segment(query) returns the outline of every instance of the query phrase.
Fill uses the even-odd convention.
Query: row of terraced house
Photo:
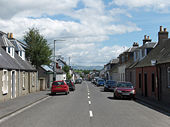
[[[51,69],[44,66],[40,67],[37,69],[28,61],[26,60],[25,53],[25,44],[14,38],[12,33],[8,33],[8,34],[5,33],[0,31],[0,102],[3,102],[7,100],[11,99],[31,93],[46,89],[52,81],[53,73]]]
[[[153,100],[162,102],[170,105],[170,38],[168,38],[168,33],[167,29],[160,26],[160,30],[158,33],[158,42],[152,42],[152,40],[149,36],[145,35],[143,40],[143,44],[141,46],[136,42],[133,43],[133,46],[128,49],[119,55],[117,59],[115,59],[111,60],[108,64],[106,64],[100,74],[101,77],[106,79],[107,80],[126,81],[131,82],[136,88],[136,94],[147,98]]]

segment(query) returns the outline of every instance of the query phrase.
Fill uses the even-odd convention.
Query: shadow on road
[[[52,96],[64,96],[66,94],[64,93],[57,93],[55,94],[47,93],[47,95]]]
[[[113,91],[109,91],[108,89],[108,91],[104,91],[104,88],[100,88],[100,92],[106,92],[113,93]]]
[[[113,100],[122,100],[120,101],[124,100],[127,101],[131,101],[131,99],[129,98],[117,98],[111,97],[107,97],[108,99]]]
[[[158,107],[153,106],[143,102],[139,100],[135,100],[135,102],[149,108],[159,112],[170,117],[170,112],[167,111]]]

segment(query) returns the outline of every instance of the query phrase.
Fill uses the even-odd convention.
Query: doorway
[[[144,76],[145,89],[145,96],[147,97],[148,96],[147,87],[147,73],[145,73]]]
[[[15,77],[15,71],[12,71],[12,78],[11,76],[12,80],[12,82],[11,86],[12,84],[11,89],[11,98],[17,97],[16,96],[16,90]]]

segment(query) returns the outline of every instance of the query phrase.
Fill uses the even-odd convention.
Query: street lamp
[[[56,60],[55,57],[56,59],[55,52],[55,42],[58,41],[66,41],[64,40],[54,40],[54,65],[53,72],[54,70],[53,77],[53,81],[56,81]]]

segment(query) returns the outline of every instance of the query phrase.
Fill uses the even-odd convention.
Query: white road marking
[[[89,105],[91,105],[91,101],[89,101]]]
[[[88,96],[88,99],[90,99],[90,96]]]
[[[20,113],[34,106],[34,105],[38,105],[37,104],[42,102],[51,97],[49,96],[47,97],[32,104],[24,108],[22,108],[22,109],[15,112],[1,119],[0,118],[0,123],[1,123],[9,119],[14,116],[15,116]]]
[[[89,113],[90,117],[93,117],[93,113],[90,109]]]
[[[88,94],[89,95],[90,95],[89,91]]]

